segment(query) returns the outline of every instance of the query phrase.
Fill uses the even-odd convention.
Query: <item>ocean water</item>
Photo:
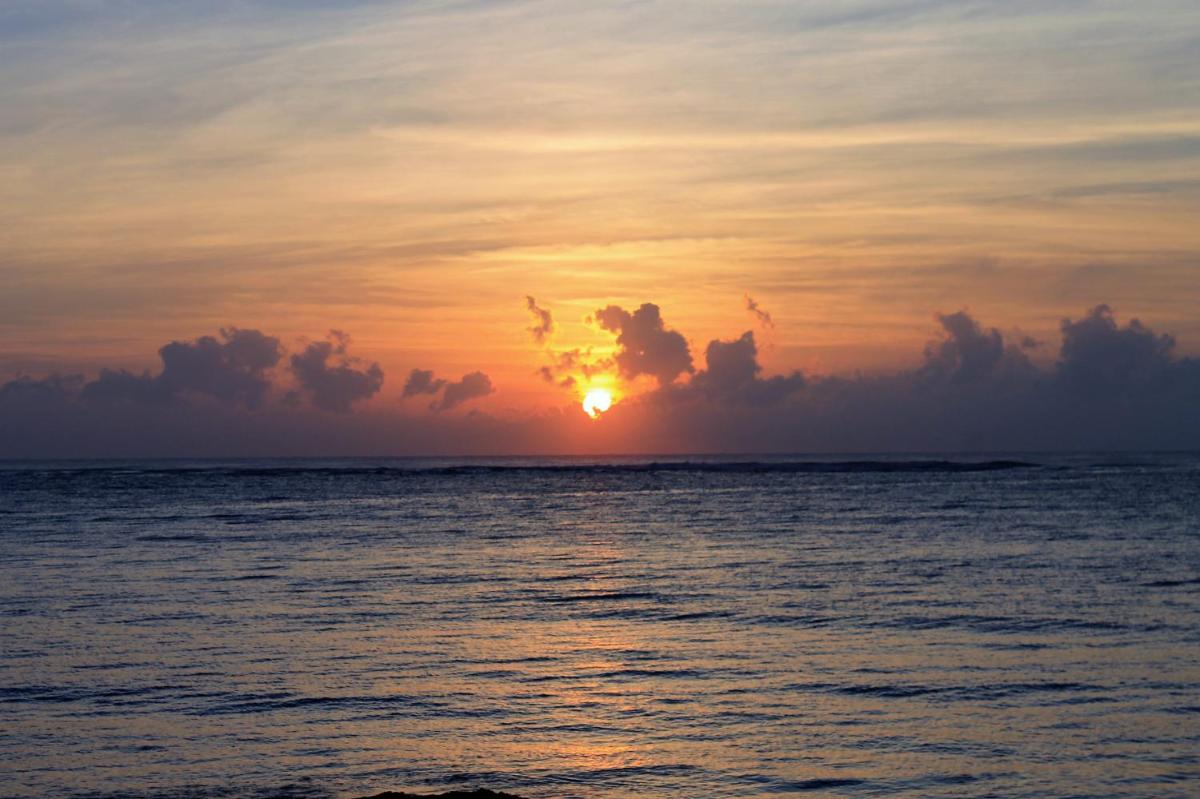
[[[1189,455],[948,456],[944,458],[815,459],[150,462],[3,464],[0,468],[0,796],[353,797],[392,788],[436,792],[478,785],[540,798],[843,796],[960,797],[1196,797],[1200,787],[1200,457]]]

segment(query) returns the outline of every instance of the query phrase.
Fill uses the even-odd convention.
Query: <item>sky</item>
[[[7,0],[0,16],[0,457],[1079,449],[1200,448],[1200,7],[1193,2],[850,0],[843,2],[581,2]],[[580,402],[594,388],[612,393],[612,409],[590,419]]]

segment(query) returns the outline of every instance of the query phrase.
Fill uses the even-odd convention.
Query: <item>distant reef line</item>
[[[358,799],[523,799],[515,795],[483,789],[477,789],[472,791],[465,791],[457,790],[440,794],[415,794],[403,792],[387,791],[367,797],[362,797]]]

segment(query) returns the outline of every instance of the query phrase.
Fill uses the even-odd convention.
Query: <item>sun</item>
[[[587,392],[582,402],[583,409],[591,418],[596,419],[600,414],[609,410],[613,402],[613,398],[611,392],[606,389],[600,388],[593,388]]]

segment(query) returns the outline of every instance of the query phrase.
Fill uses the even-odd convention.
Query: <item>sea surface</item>
[[[0,797],[353,797],[390,789],[430,792],[482,786],[539,799],[758,797],[1197,797],[1200,789],[1200,457],[1194,455],[1006,455],[831,458],[171,461],[0,464]]]

